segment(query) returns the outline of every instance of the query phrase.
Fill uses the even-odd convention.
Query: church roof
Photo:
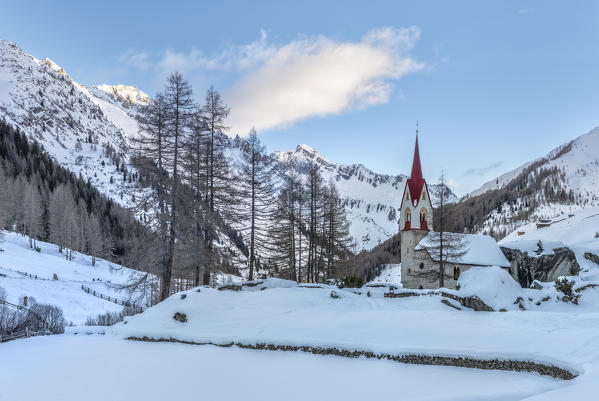
[[[487,235],[475,234],[463,234],[451,233],[452,236],[461,236],[464,242],[464,249],[465,253],[461,256],[453,260],[449,257],[448,263],[454,263],[481,266],[491,266],[510,267],[510,263],[506,258],[495,239]],[[438,262],[439,256],[439,233],[431,231],[421,240],[415,248],[415,250],[421,250],[426,249],[433,261]]]
[[[418,133],[416,139],[413,162],[411,174],[410,178],[407,181],[407,186],[408,186],[411,198],[415,201],[415,206],[419,203],[420,197],[422,191],[425,183],[422,173],[419,151],[418,138]]]

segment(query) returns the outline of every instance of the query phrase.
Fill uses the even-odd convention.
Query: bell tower
[[[418,269],[418,263],[415,259],[414,249],[421,239],[425,237],[433,225],[433,211],[432,204],[426,182],[422,174],[421,162],[420,158],[418,138],[418,124],[417,122],[416,133],[416,137],[412,168],[410,176],[406,182],[400,208],[400,223],[399,227],[400,231],[402,274],[402,281],[405,285],[407,279],[410,273]]]

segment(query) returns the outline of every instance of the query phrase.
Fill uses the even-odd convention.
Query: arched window
[[[426,191],[423,191],[422,194],[422,199],[423,201],[426,200]]]
[[[454,280],[458,280],[460,275],[460,267],[456,266],[454,268]]]
[[[406,208],[405,215],[405,222],[411,222],[411,213],[409,208]]]
[[[405,198],[408,202],[410,199],[409,190],[408,192],[406,189],[406,196]]]
[[[428,218],[428,214],[427,209],[423,207],[420,211],[420,221],[423,222],[427,222]]]

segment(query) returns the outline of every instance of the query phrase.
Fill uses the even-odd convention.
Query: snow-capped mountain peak
[[[134,105],[146,106],[150,101],[150,96],[145,93],[133,85],[128,85],[118,84],[114,85],[103,84],[94,86],[92,88],[110,95],[113,99],[129,106]]]
[[[40,65],[45,65],[51,68],[62,75],[64,75],[70,79],[71,79],[64,69],[48,58],[46,58],[42,61],[39,61]]]

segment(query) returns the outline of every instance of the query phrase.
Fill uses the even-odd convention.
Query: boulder
[[[518,249],[502,247],[500,248],[510,263],[512,275],[520,284],[523,288],[529,288],[535,280],[543,282],[550,282],[554,281],[561,276],[577,275],[580,271],[580,266],[576,259],[574,252],[570,249],[566,247],[555,248],[551,254],[535,255],[529,256],[528,252],[524,252]]]
[[[599,256],[590,252],[585,252],[584,257],[585,259],[589,260],[598,265],[599,265]]]

